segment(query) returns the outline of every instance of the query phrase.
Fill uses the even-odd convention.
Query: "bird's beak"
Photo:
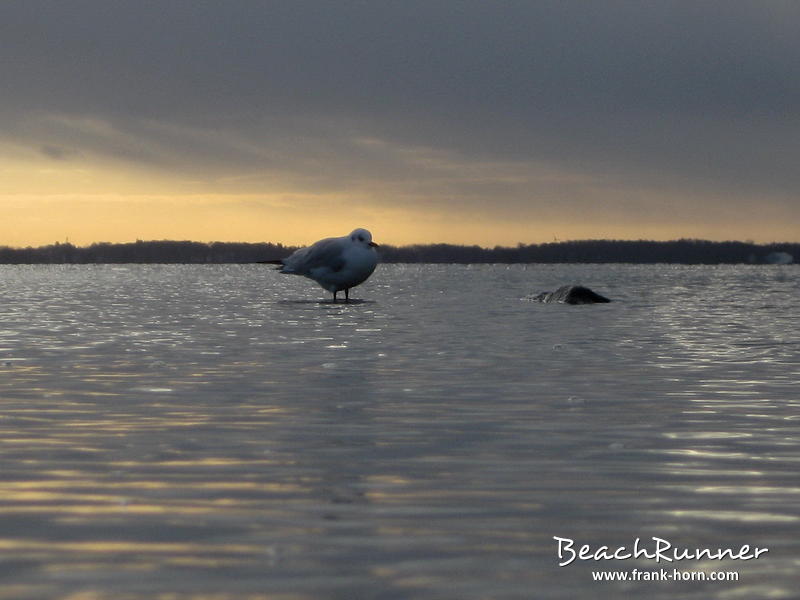
[[[377,243],[370,241],[368,245],[371,247],[379,247],[379,245]]]

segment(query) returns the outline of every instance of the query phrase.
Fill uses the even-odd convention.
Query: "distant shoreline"
[[[790,264],[800,258],[800,242],[758,244],[747,242],[683,239],[673,241],[585,240],[486,248],[475,245],[429,244],[402,246],[382,245],[379,250],[382,263],[485,264],[584,263],[689,264]],[[0,247],[0,264],[244,264],[284,258],[297,248],[273,243],[167,241],[140,241],[128,243],[97,243],[82,247],[66,243],[24,248]]]

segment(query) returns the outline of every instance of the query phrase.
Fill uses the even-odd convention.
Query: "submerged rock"
[[[583,286],[567,285],[559,288],[553,292],[544,292],[535,296],[530,298],[531,300],[546,303],[559,302],[557,303],[578,304],[607,303],[612,301],[588,288]]]

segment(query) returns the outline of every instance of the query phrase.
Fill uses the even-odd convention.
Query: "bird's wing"
[[[345,266],[344,253],[344,245],[341,238],[328,238],[319,241],[311,246],[299,249],[284,261],[285,268],[290,271],[302,275],[316,269],[324,268],[334,272],[341,270]]]

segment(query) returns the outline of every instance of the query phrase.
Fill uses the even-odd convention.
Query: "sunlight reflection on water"
[[[614,598],[633,591],[657,598],[793,597],[798,553],[800,427],[797,267],[690,267],[610,265],[445,266],[384,264],[356,294],[362,303],[332,304],[311,283],[256,266],[158,266],[0,267],[3,327],[0,331],[0,527],[0,597],[153,597],[160,594],[179,599],[262,597],[279,598],[529,598],[531,588],[550,598]],[[686,547],[770,547],[769,556],[755,561],[711,566],[740,571],[740,584],[675,583],[667,587],[593,583],[585,565],[557,568],[554,534],[597,546],[630,544],[634,538],[659,535]],[[583,283],[616,300],[607,306],[542,305],[520,300],[566,283]]]

